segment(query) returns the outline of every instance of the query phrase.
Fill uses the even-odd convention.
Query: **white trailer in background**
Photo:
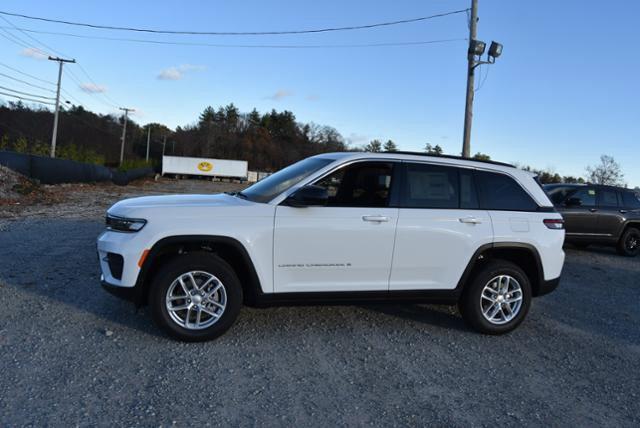
[[[247,180],[248,166],[247,161],[239,160],[218,159],[170,156],[163,156],[162,167],[162,175],[168,174],[200,176],[206,176],[216,178],[233,178],[243,181]]]

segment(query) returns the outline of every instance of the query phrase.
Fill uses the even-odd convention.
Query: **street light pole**
[[[467,81],[464,127],[463,136],[463,144],[462,155],[465,159],[470,157],[470,145],[471,129],[473,112],[474,90],[475,68],[476,64],[474,48],[474,43],[477,37],[478,5],[478,0],[472,0],[471,9],[471,13],[469,25],[469,41],[468,58]]]
[[[123,131],[121,139],[121,143],[120,162],[120,167],[123,164],[124,150],[126,135],[126,129],[127,125],[128,113],[134,111],[134,109],[128,108],[120,108],[120,110],[124,111],[124,118]]]
[[[57,139],[57,135],[59,112],[59,106],[62,74],[63,66],[65,62],[71,63],[75,63],[75,59],[64,59],[57,57],[53,57],[49,56],[48,59],[59,63],[59,70],[58,75],[56,96],[55,105],[54,120],[52,136],[51,142],[50,157],[55,158],[56,145]]]

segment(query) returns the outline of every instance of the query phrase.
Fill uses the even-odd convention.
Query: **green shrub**
[[[8,150],[9,146],[9,139],[8,135],[4,134],[0,140],[0,150]]]
[[[13,148],[15,152],[22,153],[27,153],[28,147],[28,142],[26,138],[22,136],[18,138],[18,139],[14,144]]]
[[[151,160],[147,162],[143,159],[125,159],[120,167],[118,167],[118,171],[122,171],[122,172],[134,169],[148,167],[155,167],[155,161]]]

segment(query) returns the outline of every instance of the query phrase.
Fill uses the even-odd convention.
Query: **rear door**
[[[617,237],[625,220],[622,208],[621,196],[616,188],[601,188],[597,196],[597,232],[604,237]]]
[[[479,204],[473,176],[473,170],[449,166],[415,162],[404,162],[403,167],[403,178],[400,202],[400,208],[390,282],[390,290],[437,289],[454,289],[477,248],[492,241],[493,235],[491,220],[487,212],[478,208]]]

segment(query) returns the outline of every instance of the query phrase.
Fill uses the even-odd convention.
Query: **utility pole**
[[[61,81],[63,66],[64,62],[71,63],[75,63],[75,59],[65,59],[57,57],[53,57],[49,56],[48,59],[59,63],[59,70],[57,84],[57,88],[55,104],[54,121],[52,137],[51,144],[50,157],[55,158],[56,145],[59,111],[59,105],[61,85]]]
[[[489,65],[494,64],[496,59],[501,56],[503,48],[502,44],[492,41],[488,51],[486,60],[482,60],[482,55],[484,54],[486,46],[485,42],[476,39],[477,35],[478,9],[478,0],[472,0],[470,15],[469,30],[469,37],[468,60],[467,86],[464,124],[462,156],[469,159],[471,155],[470,143],[473,114],[474,88],[475,68],[484,64]]]
[[[474,89],[475,70],[476,64],[474,48],[474,44],[477,36],[478,6],[478,0],[472,0],[469,27],[469,40],[468,59],[467,82],[465,113],[462,156],[465,158],[470,158],[470,144],[471,130],[473,111]]]
[[[146,161],[148,164],[149,160],[149,153],[150,141],[151,127],[149,124],[148,129],[147,141],[146,156]]]
[[[162,155],[164,158],[165,153],[166,139],[166,135],[163,136],[163,142]]]
[[[121,110],[125,112],[124,115],[123,134],[122,132],[121,143],[120,164],[121,167],[123,163],[124,150],[126,135],[126,130],[127,124],[128,114],[130,111],[132,112],[136,110],[129,108],[118,108]]]

